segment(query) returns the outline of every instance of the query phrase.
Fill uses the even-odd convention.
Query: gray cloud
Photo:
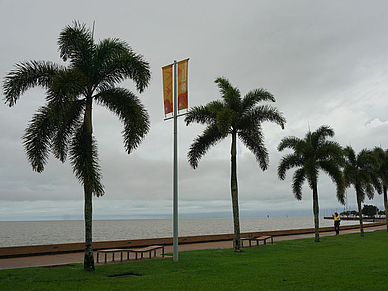
[[[172,216],[172,121],[163,121],[162,105],[161,67],[174,61],[190,57],[189,70],[189,105],[200,105],[219,98],[219,92],[213,81],[217,76],[225,76],[245,94],[251,89],[264,87],[276,96],[276,105],[288,119],[285,131],[272,124],[264,124],[265,141],[270,155],[270,168],[264,172],[260,170],[252,154],[239,143],[238,165],[240,205],[242,215],[266,215],[311,214],[311,191],[305,186],[302,201],[296,201],[290,188],[293,171],[289,172],[286,181],[279,181],[276,172],[278,161],[284,153],[278,153],[276,147],[283,137],[291,135],[303,137],[309,128],[313,130],[324,124],[332,126],[336,133],[335,139],[342,145],[352,144],[356,151],[381,145],[388,148],[387,130],[388,88],[388,20],[385,14],[388,4],[384,1],[346,1],[334,2],[290,1],[198,1],[187,3],[179,1],[143,1],[123,3],[119,1],[68,2],[65,6],[52,1],[29,2],[18,0],[0,4],[2,50],[0,56],[0,73],[3,78],[17,62],[33,59],[60,62],[56,41],[62,28],[77,19],[90,26],[96,21],[95,38],[118,37],[126,41],[150,62],[153,76],[151,85],[140,97],[151,117],[151,130],[141,146],[130,156],[124,152],[121,134],[122,126],[115,116],[103,108],[95,106],[94,117],[94,129],[98,142],[100,159],[106,195],[94,200],[95,217],[161,217]],[[0,105],[0,220],[66,218],[73,217],[82,218],[82,188],[74,176],[68,161],[63,165],[51,157],[45,171],[39,174],[33,172],[27,162],[21,140],[24,130],[36,109],[44,103],[44,90],[35,89],[27,92],[13,109]],[[180,215],[211,217],[231,215],[229,180],[230,173],[229,138],[214,147],[201,161],[197,170],[191,169],[186,160],[186,154],[191,142],[204,128],[199,125],[185,126],[182,117],[179,122]],[[329,178],[321,173],[319,188],[321,210],[342,209],[335,197],[335,189]],[[348,188],[349,204],[355,207],[354,190]],[[374,201],[367,201],[382,208],[382,198],[378,194]],[[121,85],[134,90],[134,85],[130,80]]]

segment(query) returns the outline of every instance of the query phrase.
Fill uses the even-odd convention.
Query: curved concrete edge
[[[64,244],[58,244],[38,245],[24,246],[4,247],[0,248],[0,258],[7,258],[28,256],[48,254],[55,254],[75,252],[83,252],[85,248],[85,243],[66,243]],[[167,238],[138,239],[132,240],[107,241],[93,242],[93,250],[120,248],[139,247],[154,245],[173,245],[173,240],[172,236]],[[230,241],[234,239],[234,234],[218,234],[214,235],[204,235],[179,237],[178,244],[184,244],[201,243],[223,241]],[[313,233],[315,232],[315,228],[307,228],[305,229],[299,229],[281,230],[257,232],[251,232],[241,233],[241,238],[254,237],[266,235],[270,235],[275,237],[297,235]],[[368,223],[364,224],[364,228],[386,225],[384,222],[376,222],[374,223]],[[356,224],[352,225],[341,226],[341,230],[358,229],[360,224]],[[320,233],[334,231],[333,227],[324,227],[319,229]]]

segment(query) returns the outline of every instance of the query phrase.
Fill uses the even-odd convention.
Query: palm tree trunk
[[[319,210],[318,195],[318,191],[317,186],[315,181],[313,189],[313,209],[314,217],[315,235],[315,242],[320,242],[319,233]]]
[[[92,241],[92,191],[89,190],[87,186],[84,186],[85,202],[84,210],[85,224],[85,245],[84,266],[84,270],[93,270],[95,269],[94,262],[93,250]]]
[[[238,197],[237,174],[237,168],[236,151],[237,153],[236,144],[237,133],[234,130],[232,134],[231,157],[231,192],[232,204],[233,214],[234,228],[235,250],[236,252],[241,251],[240,231],[239,220],[239,214]]]
[[[388,231],[388,205],[387,192],[387,188],[388,187],[384,186],[384,199],[385,213],[386,217],[387,233]]]
[[[357,201],[357,202],[359,214],[360,231],[361,237],[364,237],[363,220],[362,216],[361,201],[357,192],[357,191],[356,189]]]
[[[84,270],[95,270],[94,261],[92,239],[92,191],[87,178],[86,180],[84,176],[84,188],[85,204],[84,208],[85,230],[85,245],[84,266]],[[92,139],[92,99],[90,98],[87,102],[84,121],[84,126],[85,134],[87,135],[86,139],[89,144],[91,149]]]

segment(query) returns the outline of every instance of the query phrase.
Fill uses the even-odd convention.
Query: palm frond
[[[343,166],[345,161],[344,159],[343,150],[339,143],[332,141],[325,141],[321,143],[321,144],[316,150],[316,158],[320,161],[335,161],[336,165]]]
[[[374,171],[375,166],[377,163],[378,162],[372,152],[368,149],[362,149],[357,156],[357,161],[363,168],[371,173]]]
[[[363,185],[356,188],[356,193],[357,201],[359,201],[363,202],[365,200],[366,194],[366,190],[365,186],[367,185]]]
[[[141,103],[138,97],[128,90],[121,88],[115,88],[101,92],[94,97],[98,103],[106,107],[117,115],[124,125],[123,135],[124,143],[127,153],[130,153],[139,146],[149,131],[150,125],[149,116],[145,108]]]
[[[343,149],[343,153],[347,161],[346,163],[349,165],[353,165],[355,166],[357,162],[355,151],[349,146],[348,146]]]
[[[345,187],[345,183],[344,176],[340,168],[339,169],[339,164],[334,160],[328,160],[324,161],[320,161],[320,167],[332,180],[336,185],[337,191],[337,199],[341,204],[345,204],[344,197]]]
[[[215,82],[218,86],[219,87],[221,96],[225,104],[225,106],[229,108],[237,113],[242,112],[241,94],[238,88],[232,86],[228,79],[227,79],[223,77],[220,77],[215,80]]]
[[[375,147],[373,150],[373,154],[374,154],[376,158],[376,162],[375,169],[380,180],[382,186],[388,187],[388,154],[386,150],[384,150],[380,147]]]
[[[194,140],[190,147],[187,155],[189,164],[195,169],[198,165],[199,161],[207,152],[210,147],[216,144],[226,137],[225,135],[221,134],[216,125],[210,125],[206,128],[202,134],[197,136]]]
[[[134,53],[131,47],[125,42],[118,39],[105,39],[99,43],[96,47],[95,65],[96,71],[96,83],[98,83],[99,89],[101,91],[109,89],[118,83],[128,78],[132,79],[135,83],[138,91],[142,93],[149,84],[151,79],[150,64],[146,61],[142,55]]]
[[[325,141],[327,137],[333,137],[334,135],[334,131],[330,126],[324,125],[320,127],[313,133],[313,139],[315,139],[318,145],[321,141]]]
[[[56,117],[54,121],[56,125],[55,133],[52,139],[52,152],[55,158],[59,159],[62,163],[66,161],[67,156],[68,148],[71,138],[74,133],[75,129],[78,128],[82,121],[81,118],[83,112],[85,108],[85,104],[84,100],[73,100],[65,103],[58,106],[56,102],[52,107],[57,107],[53,111]],[[60,108],[58,111],[58,107]]]
[[[296,153],[291,153],[293,154],[288,154],[284,156],[283,156],[278,165],[278,167],[277,171],[279,179],[283,180],[286,178],[286,174],[287,170],[288,170],[295,167],[301,167],[303,166],[303,162],[300,158],[300,156],[295,154]]]
[[[94,137],[87,134],[83,124],[82,123],[77,130],[72,141],[70,149],[70,158],[74,173],[77,178],[82,185],[87,185],[90,189],[94,195],[98,197],[104,195],[104,188],[101,182],[102,178],[101,170],[98,161],[97,147],[97,143]]]
[[[281,126],[282,129],[284,129],[286,122],[286,120],[281,112],[275,107],[268,105],[261,105],[263,106],[258,106],[254,108],[247,112],[244,112],[244,116],[240,119],[246,119],[250,121],[251,123],[256,124],[260,124],[263,122],[272,122],[277,124]]]
[[[210,125],[211,124],[216,124],[217,117],[217,113],[223,109],[224,107],[223,103],[219,101],[214,101],[210,102],[204,106],[195,106],[191,108],[185,117],[185,121],[186,125],[188,125],[195,122],[197,123]]]
[[[365,190],[367,191],[365,191],[368,198],[369,200],[370,198],[370,200],[374,198],[374,189],[372,183],[367,183],[365,186]]]
[[[53,122],[55,126],[55,133],[52,140],[52,151],[54,156],[62,162],[66,161],[69,141],[74,131],[74,128],[80,123],[80,119],[85,103],[85,99],[78,100],[78,96],[86,93],[83,91],[86,86],[86,82],[85,77],[82,73],[75,69],[64,69],[57,72],[48,86],[46,98],[53,118]]]
[[[92,60],[94,47],[93,38],[91,30],[86,27],[86,25],[75,21],[72,26],[68,25],[62,30],[58,39],[59,52],[62,59],[64,61],[70,60],[71,64],[79,68],[85,68],[90,67]]]
[[[3,93],[5,97],[3,99],[10,107],[14,106],[16,102],[25,91],[31,88],[38,86],[45,88],[51,83],[53,76],[63,68],[53,62],[41,61],[32,61],[28,62],[23,62],[19,64],[15,65],[15,69],[11,71],[7,75],[4,80],[3,87]]]
[[[355,184],[356,178],[356,169],[348,164],[345,164],[343,171],[345,183],[345,185],[347,188]]]
[[[34,116],[26,129],[23,138],[23,142],[28,159],[34,171],[41,172],[43,171],[48,159],[50,150],[51,143],[51,139],[54,133],[55,125],[54,124],[55,117],[49,107],[45,106],[40,108]]]
[[[258,89],[255,89],[250,91],[243,97],[242,102],[242,112],[246,112],[252,109],[258,102],[265,101],[275,102],[276,101],[274,97],[271,93],[266,90],[262,88]]]
[[[302,198],[302,189],[303,183],[304,183],[306,178],[304,169],[303,168],[299,168],[294,172],[292,185],[293,193],[295,197],[297,200],[301,200]]]
[[[269,160],[269,155],[264,143],[263,142],[263,133],[262,133],[260,128],[256,128],[255,130],[241,130],[237,133],[240,139],[247,148],[253,153],[255,157],[257,162],[259,163],[260,167],[263,171],[267,169],[268,168]]]
[[[123,67],[122,71],[126,78],[131,78],[136,84],[136,88],[141,94],[149,84],[151,79],[150,66],[148,62],[146,61],[142,55],[131,52],[124,55],[122,59],[123,59]]]
[[[233,89],[233,88],[230,82],[227,78],[223,77],[219,77],[213,82],[216,83],[220,91],[221,96],[223,97],[228,94],[229,91]]]
[[[302,140],[299,138],[294,136],[290,136],[282,139],[278,146],[277,150],[279,151],[283,151],[283,150],[288,148],[291,149],[295,150],[297,143],[301,142]]]
[[[375,172],[374,171],[371,175],[371,183],[374,188],[374,189],[378,194],[382,194],[383,188],[383,184],[380,180],[378,174]],[[373,196],[369,196],[368,196],[370,200],[371,198],[372,200]]]

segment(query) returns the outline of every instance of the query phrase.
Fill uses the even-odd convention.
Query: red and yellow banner
[[[164,105],[164,110],[165,114],[168,114],[173,112],[173,66],[172,64],[162,68],[163,80],[163,85]]]
[[[188,108],[188,59],[182,61],[178,62],[178,110],[183,110]]]

